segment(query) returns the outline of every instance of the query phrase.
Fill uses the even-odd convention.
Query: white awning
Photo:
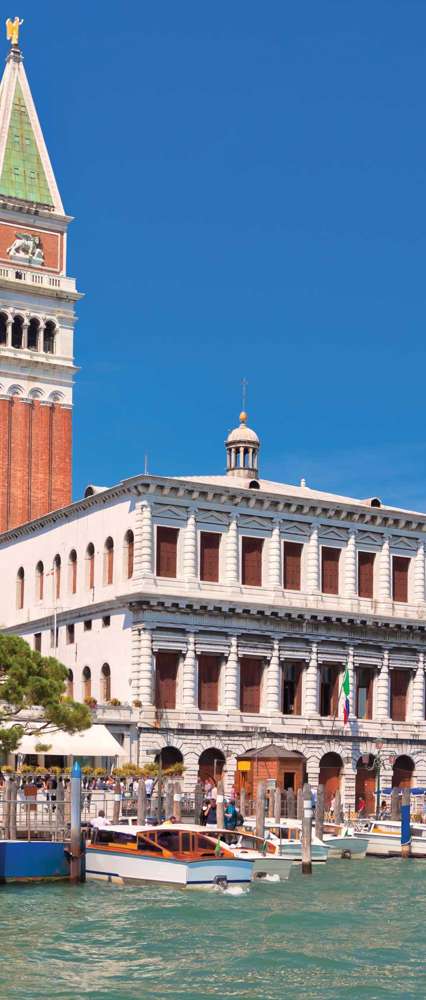
[[[38,752],[36,748],[38,744],[48,745],[49,749],[43,752],[50,755],[81,757],[109,757],[126,756],[126,752],[104,724],[94,724],[88,729],[82,732],[71,734],[61,731],[49,734],[42,732],[38,735],[24,735],[16,752],[20,754],[34,754]]]

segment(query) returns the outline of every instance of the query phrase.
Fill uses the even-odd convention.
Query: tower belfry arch
[[[19,39],[20,19],[7,20],[7,36],[11,44],[0,86],[0,532],[70,503],[72,496],[71,469],[73,382],[76,370],[73,359],[73,341],[75,321],[75,304],[80,297],[74,279],[67,274],[67,230],[72,219],[65,212],[25,70]]]

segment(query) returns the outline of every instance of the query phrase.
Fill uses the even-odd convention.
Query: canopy
[[[126,752],[104,724],[94,724],[88,730],[71,734],[61,731],[49,734],[41,731],[39,735],[24,735],[16,752],[23,754],[34,754],[38,752],[36,748],[38,744],[48,745],[49,749],[44,752],[50,755],[82,757],[107,757],[126,756]]]

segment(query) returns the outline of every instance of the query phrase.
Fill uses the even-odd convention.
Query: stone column
[[[141,627],[137,626],[133,626],[131,634],[131,694],[132,700],[136,699],[141,700],[141,693],[140,689],[141,683]]]
[[[390,554],[390,546],[389,537],[385,535],[383,541],[379,557],[378,595],[380,601],[389,601],[391,598],[391,577]]]
[[[344,596],[348,598],[352,598],[356,596],[358,591],[357,584],[357,561],[356,538],[356,529],[350,529],[348,541],[345,552],[344,575]]]
[[[226,539],[226,581],[228,585],[237,585],[239,582],[239,555],[238,532],[238,515],[234,514],[230,517],[230,522]]]
[[[281,554],[282,548],[280,534],[280,521],[275,521],[273,526],[271,538],[269,544],[269,586],[275,589],[279,589],[283,586],[282,569],[282,561]]]
[[[320,590],[320,574],[319,551],[319,546],[318,525],[314,522],[312,525],[310,537],[308,544],[306,581],[307,579],[307,590],[309,594],[317,594]]]
[[[412,710],[411,714],[413,722],[424,722],[425,718],[425,685],[424,662],[424,654],[420,651],[418,654],[417,666],[412,683]]]
[[[13,320],[11,316],[8,316],[6,324],[6,346],[11,348],[12,344],[12,328]]]
[[[318,707],[318,647],[317,643],[311,643],[311,652],[308,666],[305,673],[304,698],[303,715],[316,718],[319,714]]]
[[[29,320],[25,319],[23,323],[22,332],[22,348],[27,350],[28,346],[28,332]]]
[[[350,690],[349,697],[349,703],[350,707],[349,716],[350,719],[355,716],[355,680],[354,657],[354,647],[349,647],[347,651],[347,666],[349,677]],[[345,697],[344,693],[342,692],[343,697],[342,700],[342,716],[343,714],[343,708]]]
[[[136,506],[135,538],[134,559],[134,576],[138,579],[151,579],[153,576],[153,539],[152,516],[151,504],[148,500],[144,500]]]
[[[185,709],[193,710],[197,707],[196,703],[197,699],[197,662],[195,648],[195,635],[191,632],[187,638],[187,650],[183,661],[182,680],[182,704]]]
[[[42,353],[44,344],[44,332],[46,321],[44,317],[40,318],[37,340],[37,351]]]
[[[265,685],[265,709],[266,713],[281,714],[281,670],[279,640],[274,640],[273,644],[272,655],[266,668]]]
[[[154,706],[154,660],[152,648],[152,634],[150,629],[143,627],[140,633],[140,682],[139,686],[140,692],[140,698],[144,707]]]
[[[190,583],[194,583],[198,577],[197,566],[197,530],[195,510],[190,509],[184,535],[183,560],[183,573],[185,581]]]
[[[382,666],[378,677],[377,684],[376,717],[378,721],[387,721],[389,718],[389,701],[390,695],[389,672],[389,654],[388,650],[384,650],[383,655]]]
[[[425,552],[424,541],[419,541],[417,551],[414,562],[414,602],[417,604],[423,604],[425,600]]]
[[[230,645],[228,657],[225,666],[224,689],[224,708],[228,711],[239,711],[240,705],[240,670],[239,666],[237,636],[232,636],[230,640]]]

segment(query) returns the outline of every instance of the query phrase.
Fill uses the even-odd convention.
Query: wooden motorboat
[[[401,855],[401,823],[397,821],[368,818],[358,820],[354,827],[355,833],[368,840],[367,854],[371,855],[388,857]],[[412,857],[426,858],[426,824],[416,823],[411,823],[411,853]]]
[[[269,818],[265,820],[265,839],[278,847],[280,856],[295,861],[301,861],[302,857],[301,839],[302,825],[300,821],[294,819],[282,818],[278,824],[274,819]],[[312,862],[323,862],[327,861],[329,849],[325,843],[317,838],[313,831],[311,852]],[[248,832],[255,831],[255,818],[245,819],[244,827]]]
[[[355,834],[353,828],[341,824],[329,822],[325,822],[323,829],[323,842],[328,848],[328,858],[339,858],[362,859],[366,856],[368,845],[368,839]]]
[[[231,851],[237,858],[250,860],[253,864],[253,879],[260,879],[269,875],[278,876],[280,880],[288,880],[292,865],[292,859],[280,856],[279,847],[270,840],[266,840],[246,831],[238,829],[233,830],[214,827],[214,835],[224,847]],[[189,824],[173,828],[196,830],[203,832],[207,828]]]
[[[251,883],[253,863],[249,858],[239,858],[213,836],[193,830],[178,828],[174,826],[139,827],[131,825],[115,825],[93,830],[86,847],[86,878],[96,878],[111,881],[118,880],[133,882],[154,882],[184,886],[196,886],[238,884]]]

